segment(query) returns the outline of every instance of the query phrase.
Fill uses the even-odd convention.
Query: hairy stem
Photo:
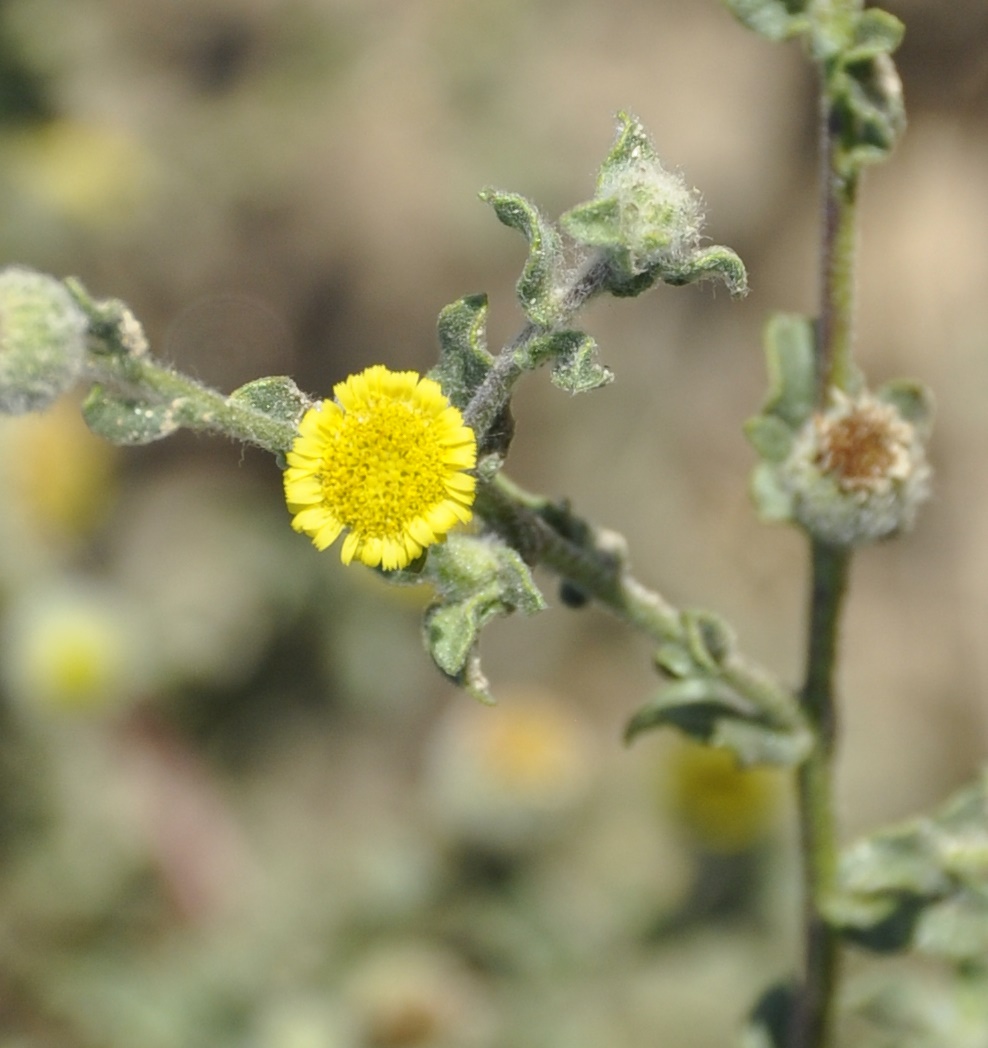
[[[527,364],[525,350],[529,343],[546,332],[545,328],[530,322],[501,350],[484,380],[475,392],[464,412],[464,422],[476,432],[479,442],[509,401],[514,383],[532,364]],[[562,290],[559,327],[563,326],[585,303],[604,288],[609,269],[606,258],[598,257],[590,260],[569,285]]]
[[[171,404],[174,408],[176,421],[186,428],[221,433],[240,441],[255,445],[273,453],[282,453],[290,448],[296,432],[293,425],[273,418],[245,404],[239,403],[189,377],[160,365],[149,357],[134,358],[115,354],[91,354],[89,368],[90,378],[97,383],[110,388],[123,397],[131,397],[140,405]]]
[[[818,323],[817,342],[817,401],[820,407],[825,407],[832,389],[847,390],[853,376],[853,308],[856,250],[858,175],[841,170],[838,160],[837,130],[832,126],[829,98],[825,86],[822,92],[821,115],[822,246],[820,295],[822,306]]]
[[[825,1048],[830,1042],[840,957],[839,938],[826,916],[826,901],[835,887],[837,851],[833,790],[833,760],[837,734],[834,686],[840,617],[850,564],[850,551],[811,540],[811,588],[805,678],[800,696],[804,714],[814,730],[815,746],[798,773],[798,813],[801,837],[804,936],[802,980],[791,1017],[788,1048]],[[854,376],[853,341],[854,270],[856,254],[858,176],[843,170],[839,161],[839,128],[834,126],[825,70],[821,70],[820,113],[822,222],[821,297],[816,349],[817,403],[825,407],[833,389],[847,390]]]
[[[812,543],[812,576],[809,615],[806,678],[800,695],[803,711],[814,730],[815,747],[798,772],[798,809],[801,837],[804,936],[803,979],[793,1012],[789,1033],[789,1048],[824,1048],[829,1042],[839,970],[839,937],[825,917],[825,904],[835,885],[837,853],[833,790],[833,760],[836,729],[834,687],[840,614],[846,588],[850,557],[849,551]]]
[[[606,609],[657,644],[686,644],[686,629],[681,611],[644,585],[629,572],[624,547],[613,534],[595,529],[563,507],[521,489],[502,473],[478,488],[477,509],[487,523],[530,562],[537,562],[569,582]],[[720,678],[771,716],[778,724],[797,729],[804,723],[792,694],[775,680],[771,673],[739,653],[732,653],[721,666]]]

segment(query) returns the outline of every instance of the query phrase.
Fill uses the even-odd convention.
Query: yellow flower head
[[[470,521],[476,481],[467,471],[476,465],[476,436],[444,395],[439,384],[412,371],[394,372],[377,364],[333,387],[336,401],[324,400],[305,413],[288,459],[283,484],[294,530],[309,535],[318,549],[325,549],[346,529],[340,557],[346,565],[354,559],[389,570],[407,567],[428,546],[441,540],[456,523]]]

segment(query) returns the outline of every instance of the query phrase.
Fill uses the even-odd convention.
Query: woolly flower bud
[[[628,114],[620,114],[617,141],[600,169],[594,198],[561,216],[561,225],[576,241],[601,250],[610,256],[612,265],[623,280],[630,281],[653,270],[676,271],[680,284],[684,279],[679,270],[696,253],[702,222],[701,200],[698,193],[687,186],[682,177],[665,170],[640,121]],[[697,279],[699,273],[685,279]]]
[[[931,472],[917,427],[902,416],[895,406],[866,393],[853,399],[838,393],[827,410],[813,415],[798,433],[782,470],[782,479],[793,499],[793,516],[813,537],[835,546],[855,545],[886,537],[911,526],[919,504],[928,497]]]
[[[613,199],[616,203],[619,222],[631,269],[635,273],[641,273],[661,262],[678,260],[696,248],[703,218],[699,193],[687,186],[681,175],[668,172],[651,152],[642,150],[637,156],[605,173],[598,189],[598,196]]]
[[[13,267],[0,271],[0,413],[15,414],[43,410],[76,382],[84,368],[87,319],[65,287],[54,278],[22,268]]]

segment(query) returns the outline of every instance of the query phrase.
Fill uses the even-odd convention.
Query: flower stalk
[[[822,91],[821,132],[822,237],[821,278],[820,298],[823,304],[818,321],[817,386],[817,403],[821,409],[826,407],[832,390],[848,391],[853,377],[853,306],[856,254],[857,204],[860,175],[855,171],[844,171],[838,162],[839,150],[830,116],[832,106],[825,86]]]
[[[188,429],[220,433],[242,442],[251,444],[278,455],[290,448],[296,435],[296,427],[245,403],[240,403],[185,375],[158,364],[151,358],[122,357],[118,355],[101,354],[90,357],[89,373],[96,383],[109,388],[123,396],[132,396],[141,404],[166,404],[174,406],[176,423]]]
[[[825,1048],[830,1044],[840,963],[839,934],[826,917],[826,901],[835,889],[838,844],[834,810],[833,763],[837,733],[835,686],[840,619],[851,560],[851,546],[831,546],[810,535],[811,575],[805,677],[799,700],[814,733],[813,750],[797,772],[798,817],[800,826],[803,891],[803,977],[790,1019],[787,1048]],[[820,72],[821,205],[821,267],[820,308],[815,349],[817,406],[821,411],[829,404],[834,390],[847,391],[853,375],[853,317],[859,175],[857,169],[847,169],[840,161],[839,130],[833,121],[833,102],[825,68]]]

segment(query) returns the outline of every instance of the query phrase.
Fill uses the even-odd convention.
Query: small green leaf
[[[711,612],[702,610],[690,610],[682,613],[681,617],[688,650],[695,666],[710,673],[717,673],[736,648],[736,638],[733,630],[723,618]]]
[[[673,726],[705,743],[710,741],[719,720],[726,716],[750,716],[754,711],[730,687],[718,680],[692,677],[672,683],[661,689],[657,696],[640,708],[627,723],[624,741],[631,742],[645,731],[664,726]]]
[[[848,63],[871,59],[880,54],[891,54],[901,45],[905,30],[903,23],[893,15],[879,8],[868,8],[857,15],[854,25],[852,39],[849,47],[841,57]]]
[[[747,420],[744,425],[745,435],[756,451],[761,459],[773,463],[783,462],[788,456],[793,443],[794,434],[789,425],[776,415],[768,414],[760,414]]]
[[[761,414],[774,415],[781,419],[793,430],[800,428],[813,412],[816,399],[815,326],[811,319],[799,314],[776,313],[770,317],[765,329],[763,338],[769,382],[769,392]]]
[[[563,305],[559,293],[559,275],[562,262],[562,252],[558,233],[541,215],[535,206],[522,196],[488,189],[480,194],[482,199],[491,204],[502,223],[521,232],[529,242],[529,255],[516,286],[517,295],[524,312],[533,323],[550,328],[562,319]]]
[[[616,196],[597,198],[574,207],[561,216],[560,223],[565,230],[574,240],[591,247],[610,249],[622,247],[624,243],[624,237],[621,221],[622,216],[620,204]]]
[[[272,419],[295,426],[311,403],[291,378],[284,376],[272,376],[250,382],[238,388],[229,395],[228,402],[235,406],[242,406],[256,411]]]
[[[963,888],[950,897],[925,909],[918,922],[915,932],[915,944],[918,950],[958,963],[983,960],[988,954],[988,894],[980,888]]]
[[[907,892],[919,895],[938,895],[949,887],[948,880],[940,868],[932,827],[924,820],[901,827],[883,831],[863,840],[845,851],[841,858],[840,878],[843,889],[858,894],[866,894],[880,891]]]
[[[886,952],[911,947],[955,962],[981,958],[988,954],[988,774],[983,774],[975,784],[959,792],[931,818],[917,818],[883,830],[849,847],[841,857],[838,878],[839,890],[828,904],[828,915],[848,939],[867,948]]]
[[[485,622],[498,613],[492,593],[476,594],[472,599],[451,603],[433,605],[425,612],[424,627],[427,647],[436,664],[443,673],[455,679],[465,667],[469,655],[476,645],[480,630]]]
[[[518,611],[531,614],[545,608],[545,600],[535,584],[528,567],[514,550],[493,539],[454,534],[444,543],[431,549],[422,575],[435,586],[440,599],[426,611],[424,623],[425,646],[443,673],[485,701],[491,697],[480,668],[478,648],[481,630],[491,619]]]
[[[125,399],[109,392],[98,384],[92,387],[82,406],[82,416],[92,432],[117,445],[141,445],[153,442],[168,436],[180,427],[182,402],[176,401],[152,406],[145,402]]]
[[[672,726],[702,743],[730,750],[744,766],[757,763],[790,766],[803,762],[812,745],[812,735],[804,728],[785,728],[771,724],[753,704],[719,678],[695,676],[676,681],[662,688],[656,696],[637,711],[626,726],[625,741],[630,742],[643,732],[665,726]]]
[[[886,53],[880,53],[871,58],[838,66],[828,83],[831,111],[831,123],[837,130],[840,168],[847,177],[856,173],[864,166],[884,160],[906,127],[906,116],[901,83],[892,59]]]
[[[718,278],[724,283],[732,297],[742,297],[748,293],[747,273],[741,258],[732,249],[719,245],[693,252],[683,259],[660,264],[657,268],[657,277],[670,286],[681,286],[702,280]]]
[[[765,764],[784,767],[794,767],[802,763],[809,754],[813,744],[813,737],[808,730],[800,728],[774,728],[758,721],[723,717],[718,720],[709,740],[710,744],[733,752],[742,766]]]
[[[479,294],[463,298],[445,307],[439,315],[437,327],[440,346],[439,363],[428,374],[440,385],[452,404],[462,410],[468,405],[473,395],[486,376],[493,362],[493,358],[486,348],[485,327],[488,304],[487,295]]]
[[[613,175],[630,164],[652,163],[659,159],[651,140],[639,119],[625,111],[617,113],[618,131],[614,144],[600,168],[598,179],[598,188],[606,187],[611,181]]]
[[[764,992],[751,1011],[741,1036],[741,1048],[786,1048],[791,1015],[795,1003],[796,993],[795,987],[790,983],[777,983]]]
[[[749,493],[759,518],[766,522],[781,522],[793,519],[794,509],[794,498],[792,493],[783,483],[779,471],[772,463],[760,462],[753,469],[749,485]]]
[[[725,4],[740,22],[748,28],[774,42],[782,41],[807,30],[811,24],[809,18],[802,13],[809,5],[809,0],[724,0]]]
[[[682,679],[695,672],[696,666],[688,651],[680,644],[669,643],[661,645],[656,652],[654,658],[657,668],[664,673],[675,679]]]
[[[551,381],[559,388],[572,394],[587,392],[596,389],[613,381],[613,373],[597,360],[597,345],[594,339],[582,332],[575,331],[559,332],[570,344],[556,354],[551,370]]]
[[[882,386],[876,393],[878,399],[893,405],[904,419],[913,425],[925,441],[931,433],[935,412],[935,405],[932,392],[924,384],[905,379],[891,381]]]

